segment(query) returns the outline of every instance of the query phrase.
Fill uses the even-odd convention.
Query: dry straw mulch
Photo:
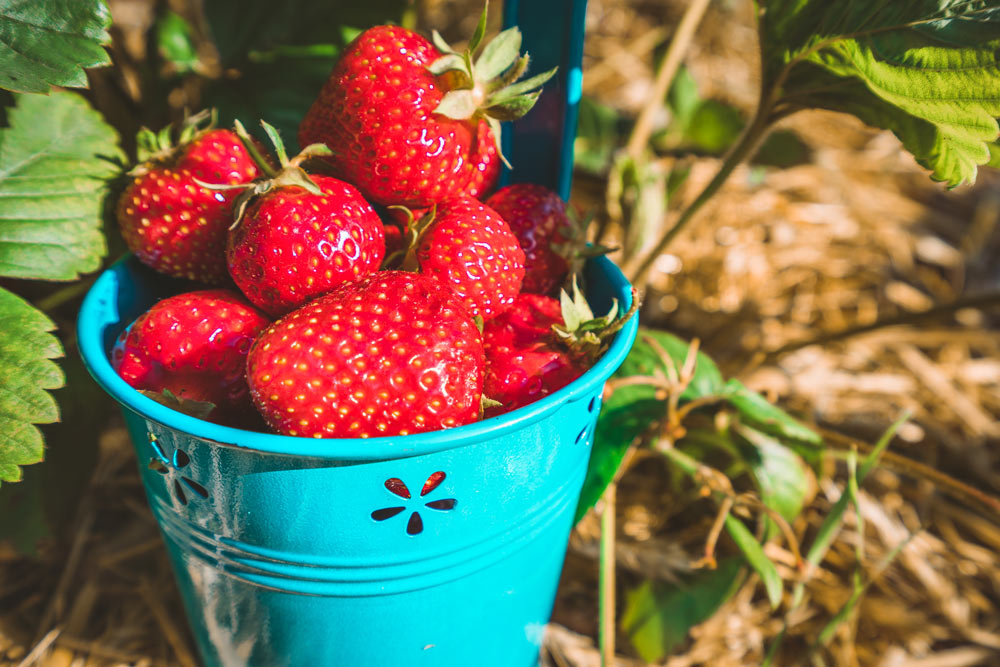
[[[872,582],[856,611],[839,628],[822,656],[826,664],[896,667],[959,667],[1000,663],[1000,517],[974,491],[1000,497],[1000,336],[996,303],[985,306],[969,298],[998,288],[997,257],[1000,250],[1000,177],[984,171],[977,186],[945,194],[903,153],[895,139],[843,116],[808,112],[785,121],[813,150],[808,163],[785,170],[742,168],[662,261],[647,296],[646,320],[699,340],[724,369],[829,433],[832,452],[874,440],[905,409],[913,415],[861,493],[862,532],[850,512],[838,540],[806,587],[806,599],[791,619],[781,664],[797,664],[820,630],[848,599],[858,543],[864,546],[863,571]],[[157,530],[145,503],[124,429],[116,421],[104,432],[99,467],[67,544],[52,545],[35,561],[0,551],[0,665],[194,665],[196,660]],[[677,581],[701,555],[714,507],[677,490],[662,460],[640,455],[622,480],[617,507],[619,587],[625,590],[646,578]],[[590,0],[585,91],[631,114],[643,103],[652,75],[652,54],[661,48],[685,3],[630,0]],[[573,536],[544,658],[551,665],[597,666],[597,521],[588,516]],[[755,42],[747,1],[713,4],[687,60],[703,92],[746,109],[754,103]],[[665,662],[672,666],[757,664],[783,624],[752,579]],[[846,469],[831,456],[817,481],[815,498],[793,528],[800,539],[811,536],[843,488]],[[690,198],[718,166],[714,159],[698,159],[678,199]],[[582,207],[600,206],[604,183],[581,176],[574,193]],[[785,545],[771,544],[767,551],[789,579],[797,576]],[[642,665],[619,636],[620,665]]]

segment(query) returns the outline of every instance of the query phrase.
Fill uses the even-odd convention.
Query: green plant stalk
[[[606,489],[602,497],[603,505],[600,522],[601,528],[599,562],[599,615],[600,619],[599,630],[599,641],[602,667],[615,667],[615,607],[616,600],[615,577],[616,566],[615,555],[615,541],[616,483],[612,482]]]
[[[824,520],[805,558],[807,569],[802,579],[796,583],[793,589],[791,602],[788,607],[785,623],[769,647],[762,665],[766,667],[773,665],[784,639],[787,629],[787,619],[800,605],[805,595],[805,583],[811,578],[813,569],[818,566],[827,553],[842,525],[851,493],[851,480]],[[885,432],[856,469],[851,471],[854,481],[855,497],[859,487],[874,468],[897,432],[910,417],[910,412],[904,412]]]
[[[662,106],[662,101],[665,97],[696,32],[698,26],[709,4],[709,0],[691,0],[679,23],[665,55],[658,69],[653,87],[630,135],[625,151],[631,159],[638,160],[647,146],[653,129],[653,119]]]
[[[716,174],[695,199],[681,214],[674,225],[666,232],[655,247],[640,261],[635,269],[628,271],[631,284],[641,284],[655,261],[669,246],[700,210],[716,193],[726,181],[735,168],[751,157],[766,136],[777,119],[771,112],[774,104],[770,102],[764,106],[760,107],[752,121],[744,130],[735,144],[730,148]]]

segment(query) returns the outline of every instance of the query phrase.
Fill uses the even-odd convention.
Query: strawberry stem
[[[275,177],[276,171],[269,162],[261,153],[256,144],[243,125],[237,118],[234,122],[234,130],[249,154],[260,170],[268,177]]]
[[[277,129],[262,119],[260,123],[273,145],[281,168],[288,166],[289,161],[286,149]]]

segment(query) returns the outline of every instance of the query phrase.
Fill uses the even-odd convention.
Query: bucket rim
[[[398,459],[445,451],[500,437],[543,419],[565,404],[579,400],[597,391],[625,359],[637,335],[638,317],[634,315],[615,336],[606,352],[591,368],[567,386],[533,403],[505,414],[453,428],[408,435],[345,439],[299,437],[245,430],[205,421],[173,410],[144,395],[126,383],[113,369],[103,341],[105,330],[110,326],[123,324],[117,310],[117,298],[121,278],[127,275],[129,262],[138,262],[133,256],[127,255],[113,264],[100,275],[84,298],[77,321],[77,336],[80,354],[89,372],[100,386],[122,406],[144,418],[185,435],[225,447],[272,455],[298,457],[327,461],[359,462]],[[595,273],[604,277],[615,296],[626,309],[631,305],[631,286],[618,267],[604,256],[589,260]]]

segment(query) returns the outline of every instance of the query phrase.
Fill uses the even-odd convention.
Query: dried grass
[[[712,205],[662,260],[647,296],[647,321],[699,339],[725,369],[808,420],[861,440],[873,440],[904,409],[915,415],[862,492],[863,535],[852,517],[807,587],[805,601],[791,620],[780,664],[799,664],[814,637],[849,597],[856,543],[863,542],[869,591],[822,655],[826,664],[892,667],[957,667],[1000,663],[1000,518],[961,493],[963,483],[995,495],[1000,493],[1000,335],[996,308],[948,310],[906,323],[911,314],[997,286],[995,262],[1000,244],[1000,177],[984,171],[976,187],[945,194],[902,152],[892,135],[871,131],[850,118],[820,112],[799,114],[784,123],[812,147],[810,163],[785,170],[739,170]],[[0,550],[0,665],[195,665],[194,653],[157,528],[147,508],[123,428],[115,422],[102,436],[100,464],[66,549],[53,545],[33,561]],[[647,578],[676,581],[700,555],[713,516],[712,505],[678,490],[662,460],[639,456],[622,480],[618,492],[618,555],[620,589]],[[652,53],[662,46],[684,3],[635,0],[590,0],[585,91],[630,113],[637,110],[652,79]],[[589,516],[573,535],[544,658],[549,665],[597,666],[597,521]],[[755,46],[747,2],[714,4],[687,60],[704,93],[747,108],[754,103]],[[752,579],[665,662],[669,666],[757,664],[782,625]],[[800,539],[812,535],[839,494],[845,470],[830,462],[812,504],[793,526]],[[584,208],[601,206],[602,181],[580,177],[574,196]],[[714,172],[716,161],[702,158],[677,198],[689,198]],[[889,318],[903,323],[853,336],[850,331]],[[639,665],[623,637],[619,665]],[[452,12],[455,2],[431,2],[426,11]],[[792,561],[781,548],[769,545],[769,555],[779,563]],[[958,484],[943,484],[926,471],[949,474]],[[885,568],[881,560],[903,543],[899,555]]]

